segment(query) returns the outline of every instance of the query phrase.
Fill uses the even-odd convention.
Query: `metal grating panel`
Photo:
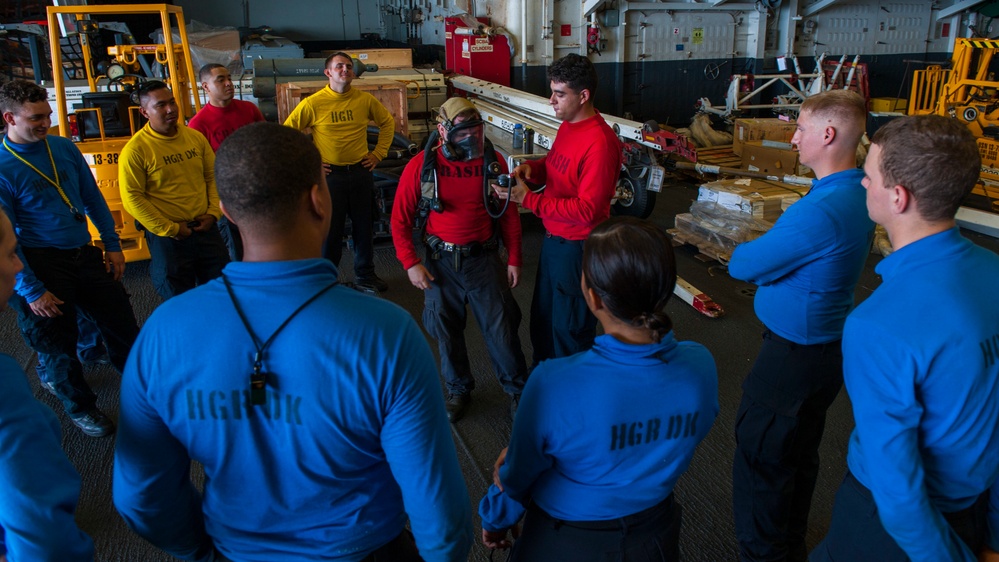
[[[833,5],[806,19],[800,28],[799,53],[812,50],[816,53],[855,54],[859,52],[866,55],[920,53],[925,52],[927,35],[930,28],[931,4],[926,2],[857,2],[851,3],[840,3]],[[813,32],[808,26],[814,26]]]
[[[727,58],[732,56],[735,49],[735,21],[732,15],[725,13],[701,13],[661,12],[647,13],[628,12],[627,28],[632,36],[628,38],[629,49],[628,60],[643,60],[656,61]]]
[[[927,35],[928,31],[931,27],[931,6],[926,3],[892,3],[883,5],[885,9],[880,11],[880,20],[876,29],[872,30],[875,38],[873,53],[878,54],[896,54],[925,52]]]

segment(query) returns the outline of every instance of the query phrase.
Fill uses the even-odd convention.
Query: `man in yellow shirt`
[[[137,91],[141,114],[150,121],[125,144],[119,159],[119,183],[123,205],[145,231],[145,237],[151,256],[150,272],[156,290],[165,300],[219,276],[228,259],[228,252],[216,224],[221,214],[214,176],[214,153],[205,137],[179,122],[180,112],[173,94],[163,82],[151,81],[143,84]]]
[[[348,55],[339,51],[327,58],[325,74],[329,79],[329,87],[306,98],[295,108],[284,124],[302,131],[311,128],[313,141],[319,150],[328,173],[326,180],[332,199],[333,213],[330,232],[324,249],[324,256],[339,267],[346,216],[351,217],[354,248],[355,284],[382,292],[388,288],[386,283],[376,275],[373,262],[374,182],[372,173],[378,162],[386,157],[394,134],[394,120],[386,108],[371,94],[351,87],[354,78],[352,58]],[[369,151],[367,128],[372,120],[379,129],[377,145]]]

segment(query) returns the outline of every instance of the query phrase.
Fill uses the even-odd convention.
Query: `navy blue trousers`
[[[243,244],[240,232],[238,226],[224,216],[218,220],[218,228],[228,250],[230,261],[236,262],[242,261],[243,251]]]
[[[78,311],[82,311],[93,321],[106,345],[110,361],[119,372],[123,372],[126,360],[139,331],[127,292],[122,284],[114,279],[105,269],[102,250],[89,245],[77,249],[33,248],[21,247],[29,266],[48,291],[64,302],[59,307],[63,315],[52,318],[35,315],[25,299],[15,294],[10,303],[17,312],[19,325],[26,343],[42,357],[45,366],[37,371],[41,382],[60,399],[67,413],[73,415],[82,413],[95,406],[96,397],[83,376],[81,364],[77,357],[77,346],[79,333]]]
[[[836,495],[829,532],[823,542],[811,553],[809,560],[813,562],[908,562],[909,558],[883,527],[871,492],[853,476],[848,470]],[[984,547],[988,531],[987,513],[988,509],[988,494],[983,494],[972,506],[962,511],[943,515],[951,527],[954,537],[962,541],[976,554]]]
[[[743,385],[743,397],[737,413],[735,430],[736,446],[733,467],[733,508],[741,561],[804,561],[807,556],[806,536],[808,516],[819,467],[818,449],[823,434],[827,410],[843,386],[841,344],[839,340],[825,344],[801,345],[787,340],[767,330],[758,356]]]
[[[182,240],[158,236],[148,231],[144,233],[151,256],[150,275],[155,288],[162,298],[166,300],[218,277],[229,260],[228,252],[218,228],[214,227],[204,232],[194,232],[188,237]]]
[[[546,359],[572,355],[590,349],[596,336],[596,319],[588,309],[581,288],[583,241],[572,241],[547,233],[542,245],[531,309],[530,329],[534,366]]]
[[[375,215],[374,182],[373,174],[359,164],[346,167],[333,167],[326,179],[332,202],[332,211],[330,231],[324,249],[324,256],[339,268],[347,217],[351,219],[351,237],[353,241],[355,279],[361,279],[374,275],[375,271],[373,260],[373,227]]]
[[[613,520],[588,522],[578,521],[565,521],[554,518],[533,504],[528,508],[521,537],[516,541],[509,559],[513,562],[610,562],[615,561],[638,562],[675,562],[679,560],[679,536],[683,511],[672,495],[653,507],[632,515]]]
[[[424,325],[430,335],[438,341],[442,373],[448,393],[460,395],[470,392],[476,386],[470,365],[464,332],[467,318],[466,305],[470,308],[480,328],[499,380],[506,393],[519,396],[526,382],[527,368],[518,332],[522,316],[508,284],[506,270],[498,252],[494,250],[485,252],[478,256],[461,257],[459,270],[455,271],[451,252],[441,252],[441,260],[427,259],[425,265],[435,280],[425,294]]]

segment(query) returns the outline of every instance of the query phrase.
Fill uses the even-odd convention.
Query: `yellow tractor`
[[[127,262],[150,258],[143,235],[136,227],[134,219],[123,209],[118,184],[118,160],[121,150],[131,137],[142,125],[142,119],[136,102],[131,95],[140,84],[149,78],[140,74],[139,56],[153,56],[163,71],[163,80],[170,85],[182,112],[181,119],[190,118],[200,107],[200,99],[191,92],[196,85],[182,9],[177,6],[162,4],[131,4],[104,6],[52,6],[47,8],[50,49],[60,137],[73,138],[89,164],[99,187],[112,213]],[[163,30],[163,44],[147,45],[116,45],[108,48],[111,64],[94,64],[89,42],[84,38],[80,43],[89,91],[82,94],[82,107],[72,110],[68,107],[66,79],[61,71],[64,63],[60,40],[60,19],[83,36],[96,29],[96,24],[89,18],[94,15],[136,15],[158,16]],[[97,229],[90,223],[90,229],[96,244],[100,244]],[[175,44],[171,26],[179,30],[180,44]]]
[[[993,57],[999,49],[999,40],[956,38],[951,68],[947,69],[935,64],[914,73],[908,109],[908,115],[936,114],[955,118],[966,124],[976,136],[982,162],[981,181],[972,194],[985,198],[986,205],[974,205],[980,207],[987,206],[992,212],[999,212],[999,82],[996,78],[996,68],[992,67]]]

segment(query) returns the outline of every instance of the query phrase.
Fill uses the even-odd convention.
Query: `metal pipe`
[[[521,2],[520,40],[521,60],[521,88],[528,89],[527,80],[527,66],[529,61],[527,56],[528,46],[528,41],[527,36],[528,32],[527,19],[527,12],[531,4],[528,2]]]

